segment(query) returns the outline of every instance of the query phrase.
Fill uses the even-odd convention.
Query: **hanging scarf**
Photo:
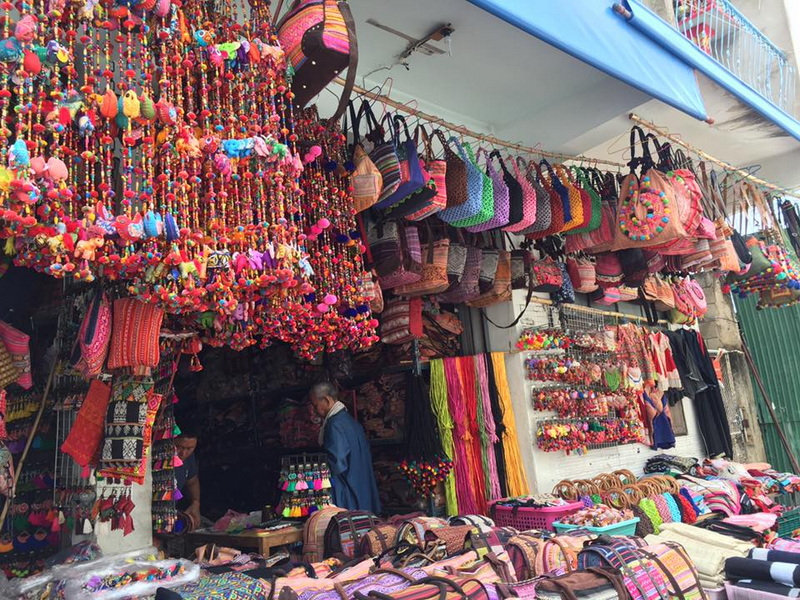
[[[457,367],[465,409],[467,430],[467,448],[470,476],[473,483],[473,494],[479,510],[479,514],[485,514],[487,509],[486,489],[483,470],[481,442],[478,427],[478,421],[476,387],[476,378],[473,360],[471,356],[457,358]]]
[[[448,409],[447,383],[442,359],[435,359],[430,362],[430,391],[431,407],[436,418],[444,455],[449,459],[455,461],[453,434],[453,420]],[[458,507],[456,489],[456,479],[455,472],[451,471],[444,482],[447,515],[458,515]]]
[[[510,495],[507,488],[507,475],[504,448],[502,441],[505,429],[495,378],[494,370],[489,363],[489,359],[487,354],[487,369],[486,369],[488,389],[490,397],[491,410],[498,442],[494,446],[498,476],[497,478],[501,493],[499,497],[504,498]]]
[[[496,431],[496,427],[492,411],[486,360],[485,355],[479,355],[475,357],[481,403],[479,407],[483,418],[482,439],[484,443],[484,456],[488,465],[484,467],[487,472],[489,484],[487,488],[490,501],[502,497],[495,451],[495,446],[499,441]]]
[[[325,427],[330,417],[335,415],[342,411],[346,411],[346,406],[340,401],[336,401],[324,418],[319,431],[318,438],[319,445],[322,446],[324,443],[324,435]]]
[[[504,429],[502,439],[506,464],[508,495],[513,496],[525,495],[530,492],[521,457],[515,420],[507,378],[505,363],[505,354],[501,352],[493,352],[491,357],[494,373],[495,383],[502,411]]]
[[[455,469],[456,489],[459,512],[463,514],[478,514],[478,507],[473,492],[473,485],[470,474],[470,467],[467,437],[468,433],[464,403],[461,392],[461,384],[458,373],[458,366],[455,358],[444,358],[444,367],[447,386],[447,399],[454,426]]]

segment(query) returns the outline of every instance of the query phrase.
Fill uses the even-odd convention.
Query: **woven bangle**
[[[676,522],[678,523],[682,522],[682,517],[680,509],[675,500],[670,493],[665,493],[661,496],[663,496],[672,518],[672,522]]]
[[[639,506],[651,522],[655,534],[658,535],[663,521],[655,504],[652,499],[646,498],[640,502]]]

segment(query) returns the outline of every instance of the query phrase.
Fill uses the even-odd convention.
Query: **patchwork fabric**
[[[98,380],[93,380],[72,427],[65,441],[61,447],[61,451],[71,456],[82,467],[88,466],[93,459],[103,437],[103,431],[111,394],[111,387]]]
[[[102,451],[103,468],[117,466],[135,467],[143,457],[144,443],[144,432],[147,419],[148,403],[153,386],[152,379],[126,377],[115,380],[112,391],[112,396],[106,413],[105,438]]]
[[[30,343],[30,336],[4,322],[0,321],[0,341],[5,347],[11,357],[12,362],[18,371],[18,377],[16,383],[24,389],[29,389],[33,386],[33,382],[31,368]]]
[[[269,584],[264,581],[239,573],[226,573],[219,575],[212,575],[202,576],[198,581],[170,589],[164,588],[158,588],[155,599],[157,600],[267,600],[270,592]]]

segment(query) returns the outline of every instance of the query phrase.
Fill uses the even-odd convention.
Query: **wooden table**
[[[251,548],[256,548],[258,553],[265,557],[269,556],[272,548],[303,541],[303,525],[293,525],[282,529],[274,530],[265,530],[253,529],[234,534],[215,532],[209,529],[196,530],[186,534],[187,545],[194,549],[204,544],[212,543],[218,546],[230,547],[238,549]]]

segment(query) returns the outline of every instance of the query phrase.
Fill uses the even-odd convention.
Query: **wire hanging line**
[[[524,153],[567,161],[582,162],[596,165],[600,164],[620,168],[628,168],[629,164],[605,159],[551,152],[517,143],[504,140],[492,135],[479,133],[464,126],[449,122],[442,118],[416,109],[392,99],[387,95],[377,93],[355,85],[352,90],[359,96],[368,98],[430,123],[471,138]],[[719,159],[688,143],[661,127],[640,117],[634,113],[629,113],[629,119],[692,152],[704,160],[711,162],[729,172],[770,190],[795,196],[796,192],[752,175],[746,171]],[[334,80],[338,85],[344,85],[344,80],[339,77]]]
[[[795,195],[795,191],[782,187],[757,177],[745,171],[717,158],[698,148],[684,141],[664,128],[657,125],[640,117],[634,113],[630,113],[629,118],[636,123],[679,145],[707,161],[715,164],[729,172],[770,190],[785,193],[791,195]]]
[[[356,94],[384,104],[390,106],[407,114],[441,127],[448,130],[474,139],[484,141],[495,146],[499,146],[525,153],[568,161],[584,162],[590,164],[601,164],[621,168],[629,166],[624,163],[608,160],[550,152],[516,143],[503,140],[492,135],[478,133],[464,126],[455,124],[438,117],[410,107],[386,96],[365,89],[359,86],[353,86],[353,90]],[[333,80],[340,85],[344,85],[344,80],[338,78]]]

